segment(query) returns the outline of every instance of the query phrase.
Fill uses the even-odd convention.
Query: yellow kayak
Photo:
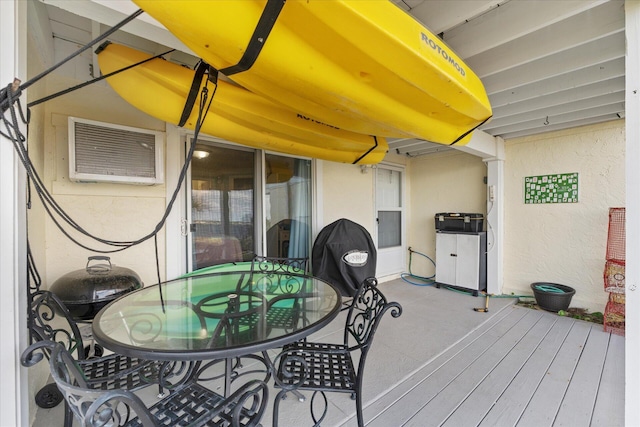
[[[470,132],[492,116],[491,107],[481,81],[465,63],[438,38],[412,17],[388,0],[254,0],[176,1],[132,0],[142,9],[161,23],[199,56],[241,85],[254,92],[325,123],[360,133],[372,135],[418,138],[442,144],[467,143]]]
[[[383,137],[375,137],[343,130],[310,118],[283,107],[234,84],[218,79],[214,94],[214,84],[209,82],[209,96],[213,96],[213,101],[201,129],[203,133],[241,144],[267,150],[339,162],[365,164],[380,163],[388,150],[388,144]],[[175,124],[179,123],[196,72],[192,70],[160,58],[155,58],[106,79],[113,89],[128,102],[140,110],[160,120]],[[148,59],[152,56],[118,44],[110,43],[98,50],[98,59],[101,71],[105,75]],[[198,99],[184,125],[187,129],[194,129],[198,115]]]

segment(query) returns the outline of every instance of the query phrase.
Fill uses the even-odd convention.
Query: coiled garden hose
[[[401,273],[401,278],[406,282],[416,286],[433,286],[435,283],[435,274],[426,277],[413,274],[411,269],[413,252],[428,259],[432,263],[435,269],[436,264],[434,260],[425,254],[414,250],[409,246],[409,273]],[[480,296],[492,298],[524,298],[535,299],[535,296],[531,295],[500,294],[502,295],[488,294],[485,292],[479,292],[478,295]],[[466,291],[454,288],[445,285],[444,288],[451,291],[469,295],[473,295],[473,291]],[[423,283],[417,283],[408,279],[408,278],[417,279],[423,281]]]
[[[408,283],[417,286],[433,286],[435,283],[435,272],[433,275],[426,277],[413,274],[411,269],[412,261],[412,257],[413,253],[420,255],[428,259],[432,263],[435,269],[435,261],[427,255],[420,252],[416,251],[409,247],[409,273],[401,273],[401,278]],[[424,282],[419,283],[409,280],[408,277],[414,279],[418,279]]]

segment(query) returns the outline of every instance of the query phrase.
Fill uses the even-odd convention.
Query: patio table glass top
[[[115,300],[100,311],[93,321],[93,334],[97,343],[112,351],[129,356],[157,360],[202,360],[234,357],[278,347],[303,338],[331,322],[340,311],[341,295],[331,284],[311,276],[286,272],[253,272],[241,266],[229,272],[230,267],[211,270],[207,273],[191,275],[140,289]]]

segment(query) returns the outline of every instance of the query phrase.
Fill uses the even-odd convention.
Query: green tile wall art
[[[559,174],[555,174],[535,176],[529,176],[524,178],[524,204],[531,204],[573,203],[578,203],[578,173],[563,173]]]

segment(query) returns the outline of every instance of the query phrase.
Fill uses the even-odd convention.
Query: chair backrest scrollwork
[[[64,304],[56,295],[49,291],[41,290],[37,290],[30,294],[30,308],[28,320],[28,326],[32,343],[39,341],[46,340],[61,343],[69,353],[75,354],[78,360],[85,359],[85,355],[84,346],[81,333],[76,323],[72,318],[67,308]]]
[[[236,345],[240,342],[244,342],[251,337],[264,335],[266,326],[260,315],[267,303],[262,294],[248,290],[241,290],[234,294],[222,293],[210,295],[199,301],[194,308],[199,317],[203,319],[213,321],[213,328],[210,334],[209,348],[221,345],[229,346]]]
[[[361,360],[365,356],[373,340],[374,335],[384,314],[390,310],[392,317],[396,318],[400,316],[402,312],[402,307],[396,302],[388,302],[386,298],[378,288],[378,280],[372,277],[364,280],[354,297],[348,312],[344,336],[344,344],[351,351],[361,349]]]
[[[265,290],[269,293],[293,294],[298,292],[302,289],[303,281],[300,277],[306,275],[308,258],[277,258],[271,257],[257,256],[252,260],[251,273],[248,285],[253,289]]]
[[[308,258],[284,258],[261,256],[255,256],[252,262],[252,271],[257,271],[269,273],[290,273],[303,274],[307,271],[308,263]]]

